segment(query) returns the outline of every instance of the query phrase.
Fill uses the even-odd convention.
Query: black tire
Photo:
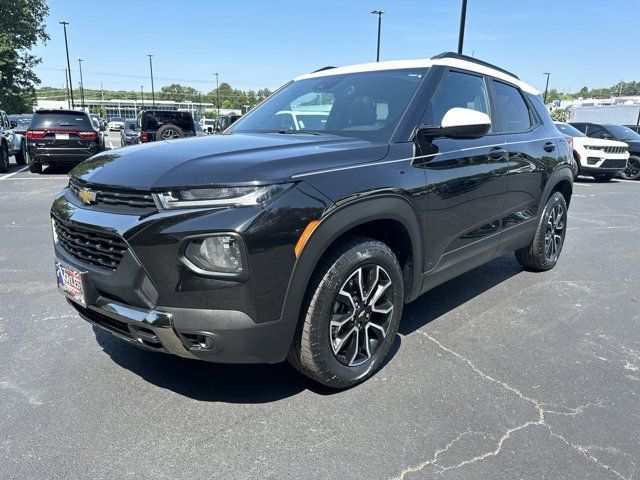
[[[5,173],[8,171],[9,167],[9,159],[7,147],[3,144],[0,144],[0,173]]]
[[[579,161],[577,157],[577,154],[574,150],[573,156],[573,160],[571,163],[571,167],[574,181],[577,179],[580,174],[580,172]]]
[[[615,177],[615,174],[594,174],[592,175],[596,182],[601,183],[609,182],[611,180]]]
[[[550,197],[547,202],[540,218],[539,224],[534,237],[530,245],[515,251],[515,255],[518,262],[526,269],[532,271],[546,271],[552,269],[556,264],[559,258],[564,242],[567,226],[567,206],[564,196],[558,192],[554,192]]]
[[[320,262],[308,287],[306,300],[301,311],[301,318],[288,357],[289,362],[301,373],[324,385],[336,388],[345,388],[366,380],[380,367],[394,342],[402,312],[404,297],[403,279],[399,263],[391,249],[385,243],[362,237],[349,237],[329,251]],[[364,290],[369,290],[367,295],[358,295],[358,271],[363,272],[361,277]],[[382,287],[382,294],[377,294],[379,289],[376,285]],[[331,323],[341,323],[338,328]],[[383,313],[389,306],[392,310]],[[344,320],[349,317],[353,320]]]
[[[22,145],[20,151],[15,153],[14,157],[18,166],[23,166],[26,164],[25,157],[25,147],[26,146]]]
[[[159,128],[156,132],[155,137],[157,141],[164,140],[168,140],[180,138],[184,138],[184,131],[179,127],[175,125],[171,124],[166,124]]]
[[[29,156],[27,151],[25,150],[26,161],[28,165],[29,170],[31,173],[40,174],[42,173],[42,164],[38,162],[32,161],[32,160]]]
[[[621,173],[620,171],[620,175],[623,179],[630,180],[636,180],[640,179],[640,157],[636,156],[630,156],[627,163],[627,167]]]

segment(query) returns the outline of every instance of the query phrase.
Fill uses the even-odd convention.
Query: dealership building
[[[107,100],[89,100],[85,99],[85,109],[90,112],[97,113],[104,109],[107,120],[113,117],[118,117],[134,119],[141,110],[153,108],[157,110],[180,111],[188,111],[192,113],[193,117],[197,120],[205,113],[212,113],[218,111],[212,103],[184,101],[186,102],[179,102],[167,100],[155,100],[155,107],[150,100],[140,101],[140,99],[122,100],[117,99]],[[68,101],[38,99],[35,109],[68,109],[69,105]],[[224,115],[242,113],[240,109],[226,109],[220,108],[220,114]],[[75,108],[80,110],[80,102],[74,99]]]

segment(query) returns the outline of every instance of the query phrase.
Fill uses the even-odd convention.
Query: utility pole
[[[374,10],[369,13],[373,14],[378,15],[378,20],[377,41],[377,49],[376,62],[380,62],[380,51],[381,29],[381,17],[385,12],[381,10]]]
[[[100,83],[101,87],[101,98],[103,102],[104,100],[104,95],[103,84],[102,82]]]
[[[141,110],[144,109],[144,98],[143,91],[143,87],[141,84],[140,88],[141,96]]]
[[[150,74],[151,78],[152,96],[152,104],[154,108],[155,106],[155,96],[154,85],[153,74],[152,59],[153,55],[151,54],[146,54],[149,58]]]
[[[220,106],[219,87],[219,74],[217,73],[213,74],[216,76],[216,85],[217,105],[217,117],[221,116],[220,115]]]
[[[466,19],[467,0],[462,0],[462,4],[460,22],[459,36],[458,45],[458,54],[462,54],[463,50],[464,35]]]
[[[546,72],[542,74],[545,75],[546,75],[547,79],[546,78],[546,83],[543,100],[544,104],[546,105],[547,100],[547,96],[549,81],[550,73]]]
[[[67,36],[67,32],[66,28],[69,22],[63,21],[58,22],[63,25],[65,42],[66,53],[68,73],[69,85],[70,96],[71,102],[71,109],[75,108],[74,107],[74,103],[72,82],[69,55]]]
[[[82,65],[83,59],[79,58],[78,61],[79,65],[80,77],[80,82],[81,100],[82,110],[84,111],[85,107],[84,92],[83,75],[82,70]]]
[[[66,97],[68,105],[68,108],[71,109],[70,97],[69,95],[68,70],[69,69],[65,68],[65,83]]]

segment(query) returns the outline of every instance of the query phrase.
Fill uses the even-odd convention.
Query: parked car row
[[[564,135],[572,138],[574,162],[573,169],[575,179],[580,175],[590,175],[597,181],[606,182],[619,175],[624,179],[635,180],[640,179],[640,134],[625,126],[610,124],[600,124],[585,122],[562,123],[557,121],[556,126]]]

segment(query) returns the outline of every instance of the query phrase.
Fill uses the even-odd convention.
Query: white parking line
[[[639,185],[640,185],[640,181],[636,180],[629,180],[618,178],[615,180],[618,182],[633,183]]]
[[[576,182],[572,185],[577,186],[581,186],[590,187],[593,185],[589,184]]]
[[[29,167],[25,166],[20,169],[16,171],[6,175],[0,177],[0,181],[3,180],[7,179],[20,172],[24,171]]]
[[[115,148],[112,142],[110,141],[108,142],[110,149],[114,149]]]

